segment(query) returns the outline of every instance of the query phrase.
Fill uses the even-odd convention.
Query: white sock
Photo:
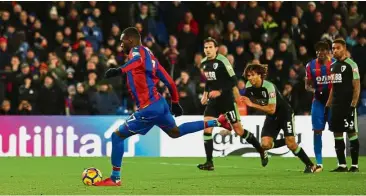
[[[352,165],[350,166],[358,168],[358,165]]]
[[[348,166],[345,164],[339,164],[339,167],[346,168]]]

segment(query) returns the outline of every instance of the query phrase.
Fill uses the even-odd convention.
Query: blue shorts
[[[162,130],[166,132],[177,126],[176,125],[175,121],[170,111],[169,105],[164,98],[159,98],[161,99],[153,103],[147,107],[137,111],[128,118],[124,124],[119,127],[119,131],[124,135],[129,134],[127,136],[137,134],[145,135],[154,125],[159,126]],[[127,126],[129,133],[122,133],[126,130],[124,126]]]
[[[323,104],[318,100],[314,99],[312,105],[311,111],[312,123],[313,130],[324,130],[326,122],[328,121],[329,123],[329,117],[328,119],[324,119],[325,105]],[[330,114],[330,112],[329,111],[328,118]]]

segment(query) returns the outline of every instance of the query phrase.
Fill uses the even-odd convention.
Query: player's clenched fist
[[[109,78],[117,76],[121,73],[121,70],[118,68],[111,68],[107,70],[105,74],[105,78]]]

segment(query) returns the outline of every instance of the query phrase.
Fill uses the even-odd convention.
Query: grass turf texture
[[[101,187],[85,186],[81,180],[81,173],[85,167],[95,167],[103,171],[103,177],[109,177],[111,169],[108,157],[103,158],[1,158],[0,179],[1,194],[31,194],[35,195],[46,194],[60,195],[65,194],[91,194],[95,195],[116,194],[215,194],[284,194],[292,195],[299,194],[341,194],[345,195],[356,194],[366,194],[366,157],[360,157],[360,173],[330,173],[329,170],[336,167],[336,158],[328,158],[324,159],[325,171],[315,174],[303,174],[304,165],[296,158],[290,158],[272,157],[266,169],[261,167],[259,158],[228,157],[215,159],[215,171],[201,171],[196,168],[197,163],[201,163],[204,159],[198,158],[125,158],[122,173],[122,187]]]

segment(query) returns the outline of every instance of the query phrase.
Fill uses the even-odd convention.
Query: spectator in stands
[[[186,12],[184,18],[184,20],[179,23],[178,28],[178,32],[179,32],[183,30],[184,24],[189,24],[191,28],[190,28],[193,34],[195,34],[197,36],[199,32],[199,26],[197,22],[193,17],[193,16],[192,12]]]
[[[238,17],[235,23],[236,28],[241,32],[248,32],[250,28],[249,28],[250,26],[249,21],[248,21],[246,16],[244,12],[239,12]]]
[[[251,58],[250,54],[245,51],[244,50],[244,45],[240,44],[238,46],[237,44],[234,55],[235,61],[236,63],[234,67],[234,71],[237,77],[240,77],[242,74],[247,64],[251,59]]]
[[[205,35],[209,34],[209,30],[212,29],[212,32],[213,30],[215,34],[219,34],[224,31],[224,26],[223,22],[219,19],[217,18],[216,14],[212,12],[209,16],[209,20],[205,26],[204,27],[204,32],[207,34]]]
[[[96,25],[94,20],[92,17],[88,17],[86,21],[86,27],[85,25],[82,29],[83,34],[85,35],[85,39],[90,42],[92,46],[94,51],[98,51],[101,43],[102,43],[103,39],[103,37],[101,29]]]
[[[197,102],[195,100],[196,98],[197,97],[192,94],[190,89],[187,87],[183,87],[183,86],[178,88],[179,90],[179,96],[180,100],[179,102],[184,109],[184,115],[193,115],[197,113],[197,108],[196,104]]]
[[[345,21],[348,28],[352,28],[357,26],[363,19],[364,17],[363,15],[358,13],[358,6],[356,4],[352,4],[349,8],[348,12],[345,19],[346,19]]]
[[[10,100],[5,99],[5,100],[2,101],[1,109],[0,110],[0,114],[3,115],[12,115],[13,113],[11,109],[11,104]]]
[[[347,37],[347,31],[343,26],[342,20],[340,19],[336,19],[334,23],[335,26],[338,31],[340,36],[344,39]]]
[[[202,80],[204,77],[204,75],[201,69],[201,62],[203,58],[202,54],[200,53],[196,53],[195,55],[193,64],[188,67],[188,72],[192,80],[193,81],[197,83],[195,84],[199,84]]]
[[[64,108],[64,94],[59,87],[55,84],[54,79],[51,75],[47,75],[44,80],[44,82],[40,89],[39,94],[42,96],[38,96],[37,103],[38,108],[40,113],[46,115],[62,115],[65,113]]]
[[[33,106],[28,102],[30,101],[25,100],[21,100],[19,106],[18,105],[17,115],[30,115],[34,114],[33,110]]]
[[[197,46],[196,40],[197,38],[195,34],[191,31],[191,28],[189,24],[185,24],[184,23],[182,32],[179,33],[177,37],[178,38],[178,42],[180,43],[178,48],[179,48],[180,51],[184,52],[185,56],[185,58],[190,59],[192,59],[195,52],[195,50]]]
[[[10,62],[11,55],[10,54],[7,47],[7,39],[3,37],[0,37],[0,70],[3,70],[6,64],[7,66]]]
[[[180,77],[175,81],[178,88],[181,87],[187,88],[189,92],[189,94],[193,96],[193,97],[197,97],[196,94],[196,84],[192,81],[188,72],[189,71],[182,71]]]
[[[224,45],[223,44],[219,46],[218,53],[224,56],[227,56],[228,54],[228,48]]]
[[[75,111],[71,114],[78,115],[90,115],[92,112],[92,106],[90,101],[90,97],[88,95],[85,91],[85,85],[82,83],[78,83],[76,89],[77,91],[74,97],[73,98],[72,103],[73,111]]]
[[[103,115],[112,115],[116,113],[118,106],[119,108],[120,102],[116,94],[109,84],[105,81],[102,81],[99,86],[98,88],[98,92],[94,94],[95,95],[91,97],[91,103],[93,108],[93,112],[96,114]]]
[[[269,80],[273,82],[276,86],[280,92],[282,92],[284,87],[284,85],[288,80],[288,68],[286,71],[286,68],[284,66],[284,60],[281,58],[277,58],[275,61],[275,69],[272,75],[269,76]]]

